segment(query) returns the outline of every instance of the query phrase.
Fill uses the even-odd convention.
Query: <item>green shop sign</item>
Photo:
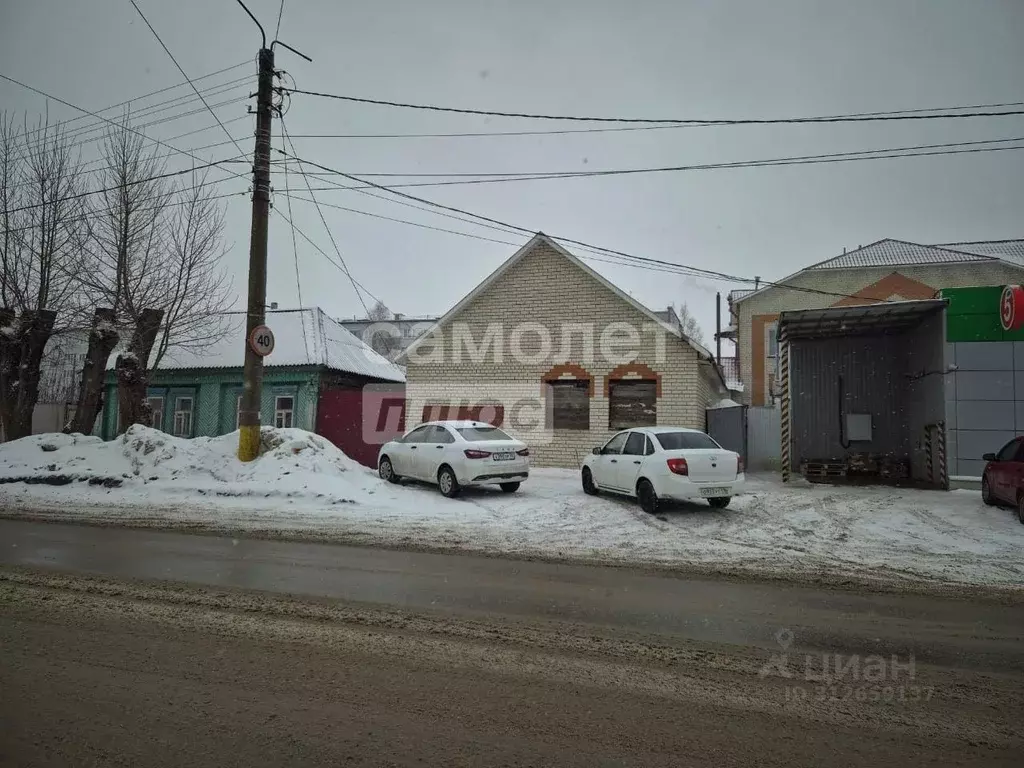
[[[1024,341],[1024,290],[1019,286],[981,286],[942,289],[940,296],[948,301],[947,316],[947,342],[994,341]]]

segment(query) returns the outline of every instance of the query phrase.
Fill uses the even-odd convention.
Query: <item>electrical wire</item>
[[[285,1],[286,0],[281,0],[275,33],[274,36],[275,41],[278,38],[281,26]]]
[[[380,106],[473,115],[541,120],[609,123],[688,124],[705,126],[724,125],[865,122],[903,120],[922,120],[979,117],[1000,117],[1024,114],[1024,110],[1017,110],[998,112],[944,112],[937,114],[923,114],[915,110],[806,117],[723,119],[596,117],[590,116],[559,115],[498,111],[407,103],[357,97],[296,89],[286,89],[291,93]],[[1024,105],[1023,101],[1008,105],[1017,106]],[[922,110],[929,113],[935,110]]]
[[[291,198],[287,197],[288,213],[288,218],[291,230],[291,238],[292,242],[298,303],[301,309],[303,304],[296,235],[296,230],[292,208]],[[304,320],[301,321],[304,349],[305,353],[308,359],[309,351]],[[286,166],[285,173],[285,181],[287,187],[288,185],[288,172]],[[285,138],[282,131],[282,147],[285,143]],[[279,17],[278,29],[280,25],[280,15]],[[283,0],[282,1],[282,11],[283,9]]]
[[[365,179],[341,172],[311,161],[302,160],[307,164],[344,177],[361,184],[367,185],[388,193],[428,205],[435,208],[466,216],[495,225],[504,227],[532,236],[536,234],[535,230],[506,222],[403,192]],[[636,261],[674,268],[686,268],[691,275],[725,279],[733,282],[750,283],[758,282],[755,278],[748,278],[667,261],[638,256],[614,249],[605,248],[564,236],[551,234],[552,238],[559,241]],[[853,295],[815,289],[774,283],[762,280],[764,285],[778,285],[795,291],[848,298]]]
[[[229,139],[234,143],[240,155],[244,158],[248,155],[233,138],[230,133],[210,106],[199,90],[185,72],[149,21],[134,0],[129,0],[133,6],[164,50],[171,59],[175,66],[187,81],[206,108],[213,116]]]
[[[362,305],[365,311],[369,316],[369,310],[365,301],[359,291],[356,282],[350,272],[338,246],[334,236],[318,203],[308,177],[301,163],[299,163],[298,169],[306,184],[309,193],[317,210],[324,227],[328,234],[338,258],[341,263],[345,273],[351,281],[357,297]],[[293,154],[296,150],[294,145],[291,141],[287,131],[283,117],[281,117],[282,135],[291,147]]]

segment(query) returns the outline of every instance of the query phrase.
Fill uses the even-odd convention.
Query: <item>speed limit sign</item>
[[[261,357],[265,357],[271,354],[275,345],[275,339],[272,331],[267,325],[259,325],[252,330],[249,336],[248,343],[253,352]]]

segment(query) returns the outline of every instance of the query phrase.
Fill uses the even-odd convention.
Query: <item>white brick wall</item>
[[[833,293],[851,295],[895,272],[936,289],[958,287],[1007,284],[1024,280],[1024,269],[998,261],[998,263],[963,263],[944,265],[870,267],[810,270],[794,277],[788,284],[804,288],[812,288]],[[756,315],[778,313],[787,310],[826,308],[840,301],[843,297],[787,289],[783,287],[774,286],[753,297],[739,303],[738,346],[741,379],[744,385],[744,402],[749,402],[753,392],[752,337],[752,318]],[[766,375],[771,369],[770,362],[766,360]]]
[[[584,366],[594,379],[594,395],[590,403],[590,430],[562,430],[529,436],[534,466],[578,467],[584,455],[612,435],[608,425],[608,401],[604,394],[605,378],[622,360],[605,360],[600,353],[600,332],[611,322],[625,322],[641,330],[653,321],[548,245],[541,241],[456,316],[451,322],[468,324],[475,342],[479,345],[490,322],[504,324],[504,359],[498,363],[490,354],[482,363],[470,362],[462,349],[462,362],[454,362],[451,325],[441,329],[439,338],[426,341],[407,361],[407,427],[419,421],[425,404],[466,401],[473,405],[494,398],[509,403],[521,397],[537,400],[542,394],[542,377],[555,365],[570,363]],[[710,396],[710,384],[700,372],[697,352],[680,338],[664,333],[664,344],[659,346],[652,331],[642,331],[635,360],[662,374],[662,395],[657,404],[657,423],[663,425],[704,428],[704,409]],[[549,331],[553,342],[550,356],[535,364],[522,364],[510,356],[508,339],[514,327],[525,322],[538,323]],[[569,349],[562,347],[562,326],[582,322],[594,324],[594,354],[589,361],[580,334],[572,333]],[[418,362],[434,344],[440,347],[441,362]],[[534,334],[524,335],[522,349],[528,353],[537,349]],[[506,406],[505,429],[517,434]],[[658,347],[663,345],[663,354],[659,360]]]

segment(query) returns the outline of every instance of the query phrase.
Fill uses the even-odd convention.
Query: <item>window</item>
[[[590,430],[590,401],[589,392],[590,382],[581,380],[548,381],[548,419],[551,428],[556,429],[579,430]]]
[[[1018,446],[1023,445],[1018,439],[1014,439],[1002,448],[996,456],[997,461],[1013,461],[1017,456],[1018,450]]]
[[[458,428],[457,431],[466,441],[487,440],[511,440],[512,438],[501,430],[495,427],[465,427],[463,428]]]
[[[644,455],[652,455],[655,451],[653,443],[650,436],[646,436],[645,440],[645,444]]]
[[[766,342],[767,357],[777,357],[778,353],[778,334],[777,324],[765,325]]]
[[[446,444],[452,443],[456,440],[447,428],[439,425],[435,425],[428,428],[424,442],[429,442],[433,443]]]
[[[637,456],[644,455],[645,443],[645,434],[638,432],[630,432],[627,439],[622,453],[628,455],[635,455]]]
[[[705,433],[693,431],[694,432],[670,432],[658,433],[656,437],[658,441],[665,450],[698,449],[722,449],[717,443]]]
[[[294,409],[294,397],[289,395],[285,396],[275,396],[275,409],[274,426],[278,428],[291,428],[293,425]]]
[[[182,437],[192,437],[193,421],[194,399],[191,397],[176,397],[172,431],[175,436]]]
[[[609,381],[609,428],[614,429],[647,426],[655,426],[657,422],[656,398],[657,394],[657,382],[648,380],[624,381]]]
[[[605,445],[602,450],[602,454],[620,454],[626,442],[629,432],[622,432],[611,438]]]
[[[433,428],[431,425],[425,425],[417,428],[403,437],[400,442],[409,443],[415,443],[428,442]]]
[[[148,401],[151,411],[150,426],[154,429],[159,430],[163,430],[163,421],[164,401],[164,397],[149,397]]]

